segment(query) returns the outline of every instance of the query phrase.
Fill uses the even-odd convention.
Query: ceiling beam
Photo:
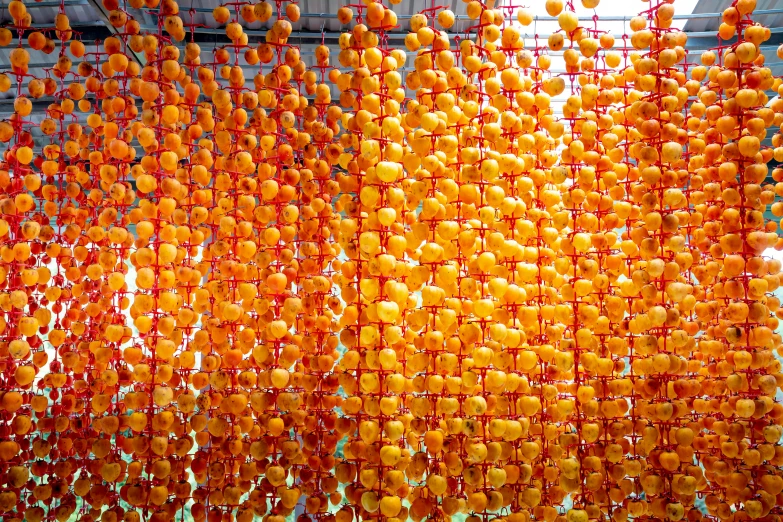
[[[112,25],[109,20],[109,16],[106,10],[100,2],[96,0],[87,0],[87,3],[92,6],[97,16],[103,23],[106,28],[113,34],[121,34],[120,30]],[[142,56],[131,49],[131,57],[138,63],[140,67],[144,66],[146,62]]]
[[[722,13],[705,13],[675,14],[672,18],[675,20],[683,20],[717,18],[721,17]],[[337,19],[336,13],[312,13],[302,12],[299,18],[312,18]],[[621,16],[609,16],[600,16],[600,21],[605,22],[613,21],[616,22],[628,22],[634,17],[629,15]],[[757,16],[783,14],[783,9],[768,9],[764,10],[754,10],[753,15]],[[533,15],[534,22],[557,22],[559,18],[550,16],[543,16]],[[202,7],[190,7],[186,10],[198,13],[211,14],[214,9]],[[466,15],[458,14],[453,18],[460,21],[473,19]],[[415,15],[409,14],[396,15],[398,20],[410,19]],[[580,16],[578,21],[584,21],[593,22],[593,16]]]

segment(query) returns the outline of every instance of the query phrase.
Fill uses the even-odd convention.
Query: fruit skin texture
[[[36,11],[15,0],[7,6],[23,44],[9,50],[10,70],[0,74],[0,92],[19,84],[11,118],[0,123],[0,508],[9,520],[69,520],[72,516],[102,522],[173,519],[186,509],[195,521],[282,522],[295,513],[323,522],[359,519],[582,522],[652,518],[663,520],[762,519],[781,516],[783,409],[775,400],[781,383],[781,262],[768,252],[783,249],[775,217],[783,216],[783,170],[768,164],[783,161],[782,102],[767,92],[783,90],[761,54],[771,31],[751,21],[756,0],[737,0],[722,13],[718,36],[732,44],[687,63],[687,34],[672,28],[677,2],[653,2],[629,23],[622,47],[613,36],[582,25],[592,15],[571,2],[551,0],[517,11],[517,23],[528,27],[538,15],[556,17],[559,29],[531,49],[507,7],[467,1],[464,17],[442,8],[422,10],[401,24],[395,0],[339,7],[339,40],[301,51],[293,25],[308,14],[297,2],[214,5],[212,20],[232,44],[202,49],[176,0],[103,0],[117,34],[87,48],[61,8],[51,28],[33,25]],[[30,75],[31,52],[52,55],[59,43],[70,42],[41,79]],[[155,30],[136,21],[139,9],[153,10],[162,22]],[[390,45],[389,32],[407,29],[402,46]],[[0,27],[0,46],[12,45],[13,32]],[[599,0],[582,0],[581,8],[595,9]]]

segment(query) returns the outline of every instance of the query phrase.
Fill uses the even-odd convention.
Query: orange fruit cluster
[[[393,5],[370,0],[341,7],[335,15],[344,28],[335,45],[317,45],[309,65],[292,37],[303,6],[289,2],[225,3],[211,13],[229,43],[202,51],[185,11],[175,0],[102,0],[116,33],[94,51],[79,40],[63,10],[51,28],[36,27],[22,0],[9,2],[13,26],[0,29],[0,44],[11,46],[12,71],[0,75],[0,91],[17,88],[13,117],[0,124],[0,517],[9,522],[253,521],[458,520],[473,522],[680,520],[779,521],[783,499],[783,422],[780,317],[781,262],[766,253],[783,247],[775,218],[783,217],[783,170],[767,164],[783,161],[783,100],[783,82],[772,74],[760,50],[771,31],[752,21],[756,0],[735,0],[723,13],[719,36],[730,43],[695,57],[686,51],[687,34],[673,27],[676,1],[652,0],[629,23],[629,35],[620,39],[584,21],[599,0],[537,2],[534,8],[467,0],[468,29],[457,38],[455,13],[436,6],[399,20]],[[59,55],[49,78],[30,78],[30,49]],[[538,15],[552,17],[558,29],[540,39],[526,32]],[[133,16],[141,8],[158,14],[159,28],[145,30]],[[259,43],[245,31],[255,21],[269,26]],[[34,99],[53,100],[39,115]],[[403,28],[400,48],[389,42]]]

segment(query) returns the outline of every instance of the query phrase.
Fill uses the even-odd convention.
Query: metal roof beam
[[[102,4],[96,0],[86,0],[94,9],[96,14],[106,28],[113,34],[119,34],[122,32],[110,23],[108,14]],[[140,54],[131,50],[131,56],[142,68],[146,62]],[[76,29],[76,26],[71,28]]]
[[[318,40],[322,38],[331,39],[338,39],[342,33],[338,32],[303,31],[293,31],[287,41],[307,38]],[[199,28],[194,36],[196,40],[207,40],[206,36],[223,36],[227,43],[231,43],[225,36],[225,28]],[[717,39],[717,33],[712,31],[703,31],[699,32],[688,32],[688,39],[706,38]],[[257,30],[247,29],[243,32],[250,37],[265,37],[269,30]],[[403,39],[408,35],[408,31],[400,32],[386,32],[386,38],[397,39]],[[470,38],[476,36],[476,32],[462,33],[449,33],[450,37]],[[772,35],[783,34],[783,27],[775,27],[769,29]],[[95,23],[82,24],[74,24],[72,29],[77,30],[81,27],[96,27]],[[535,38],[536,33],[522,33],[519,38],[531,39]],[[157,32],[157,27],[142,26],[142,30]],[[552,35],[548,34],[538,34],[539,40],[544,40]],[[623,38],[622,34],[615,34],[614,38]],[[109,24],[113,33],[118,31]],[[95,0],[89,0],[92,4]]]
[[[62,4],[58,1],[42,1],[40,2],[33,2],[28,5],[25,5],[28,10],[44,8],[59,8]],[[83,6],[88,5],[88,0],[64,0],[64,7],[75,6]]]
[[[692,13],[690,14],[674,14],[673,20],[685,20],[721,17],[723,13]],[[337,19],[336,13],[306,13],[304,12],[300,14],[300,18]],[[768,15],[783,14],[783,9],[769,9],[765,10],[755,10],[752,14],[756,16],[763,15]],[[610,16],[600,16],[600,21],[629,21],[634,16]],[[557,22],[559,18],[548,16],[540,16],[534,15],[533,20],[537,22]],[[201,7],[187,8],[198,13],[212,13],[213,9]],[[474,20],[466,15],[455,15],[455,20]],[[586,16],[581,16],[578,20],[592,22],[594,17]],[[413,15],[398,15],[396,19],[411,19]]]

